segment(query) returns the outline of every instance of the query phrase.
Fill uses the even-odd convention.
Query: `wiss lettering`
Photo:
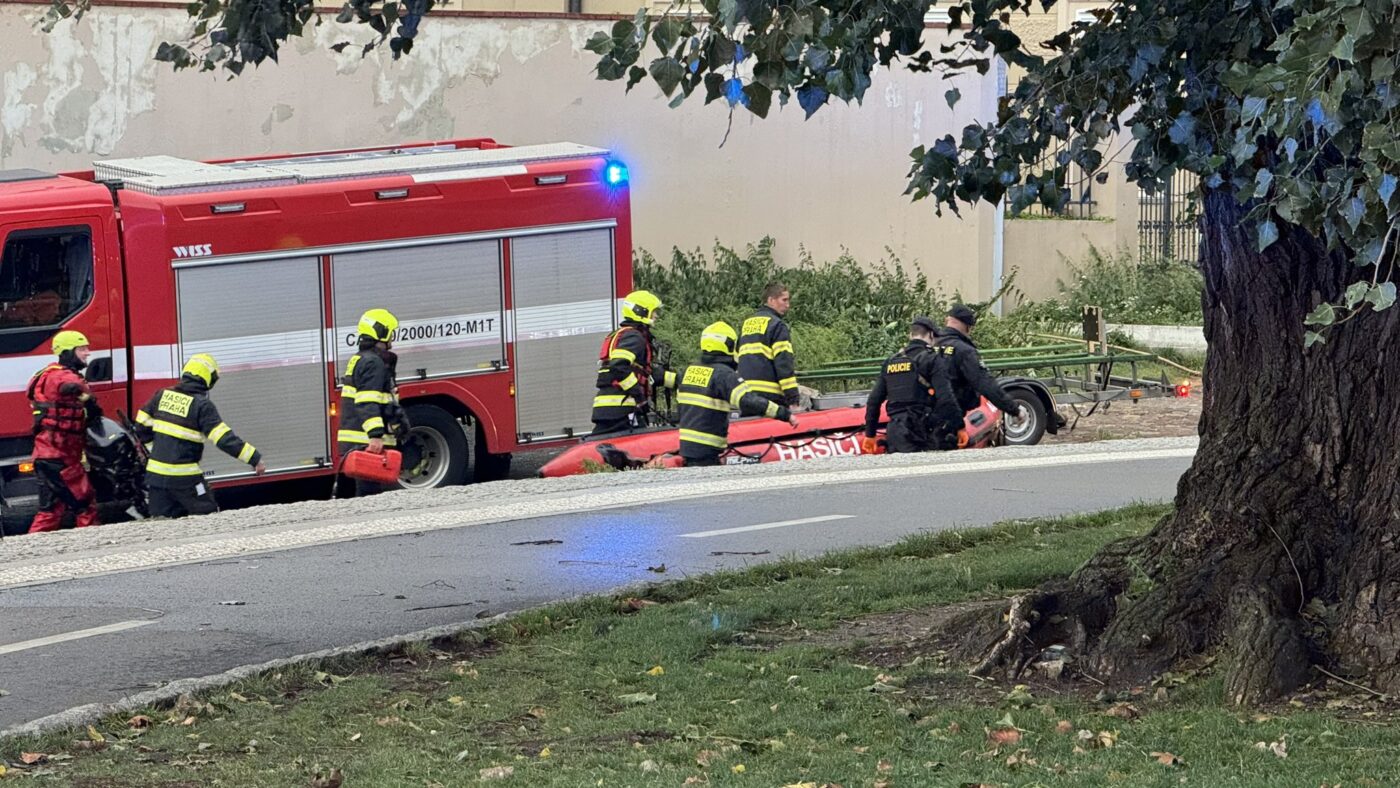
[[[186,246],[177,246],[173,247],[173,251],[176,258],[192,258],[210,256],[212,255],[212,244],[197,244]]]

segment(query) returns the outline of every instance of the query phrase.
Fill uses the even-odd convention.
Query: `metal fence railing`
[[[1198,262],[1200,234],[1197,221],[1199,212],[1199,177],[1190,172],[1178,172],[1166,185],[1165,190],[1155,194],[1139,191],[1139,218],[1138,222],[1139,254],[1141,260],[1172,260],[1193,263]]]
[[[1049,209],[1038,203],[1023,210],[1021,216],[1052,216],[1070,219],[1094,219],[1098,210],[1094,194],[1094,181],[1091,174],[1087,174],[1076,164],[1071,162],[1066,166],[1065,181],[1066,201],[1061,209],[1057,211]],[[1061,142],[1055,147],[1046,151],[1045,155],[1035,165],[1022,166],[1022,176],[1045,172],[1054,167],[1058,156],[1068,150],[1068,142]],[[1011,216],[1008,204],[1007,215]]]

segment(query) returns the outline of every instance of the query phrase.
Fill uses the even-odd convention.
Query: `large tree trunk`
[[[1252,226],[1242,226],[1243,210],[1228,192],[1211,192],[1204,199],[1202,266],[1205,282],[1205,330],[1208,343],[1200,446],[1192,466],[1179,483],[1175,512],[1142,538],[1109,546],[1069,579],[1020,599],[1022,637],[1009,638],[1004,624],[980,670],[1018,672],[1038,649],[1059,642],[1076,650],[1085,670],[1095,676],[1135,681],[1197,655],[1216,654],[1232,699],[1243,704],[1278,697],[1314,677],[1314,664],[1388,692],[1400,692],[1400,354],[1400,307],[1361,315],[1328,333],[1326,344],[1303,352],[1304,316],[1322,299],[1337,300],[1348,284],[1372,272],[1355,268],[1297,228],[1286,228],[1280,241],[1259,254]]]

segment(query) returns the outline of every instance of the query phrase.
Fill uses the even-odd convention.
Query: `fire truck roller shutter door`
[[[309,468],[328,461],[329,453],[320,264],[315,257],[304,257],[177,268],[181,364],[197,353],[208,353],[220,361],[220,379],[210,394],[224,421],[261,451],[268,470]],[[206,452],[202,463],[209,478],[249,474],[249,467],[218,452]]]
[[[591,410],[596,381],[599,348],[605,336],[616,324],[613,232],[604,228],[511,239],[517,398],[517,432],[538,438],[561,437],[569,433],[583,435],[592,430]]]
[[[420,368],[427,377],[492,370],[505,363],[505,337],[501,288],[501,241],[485,240],[342,253],[332,257],[336,369],[343,371],[348,358],[357,352],[356,323],[366,308],[387,307],[400,321],[392,341],[398,357],[397,374],[400,384],[417,378]]]

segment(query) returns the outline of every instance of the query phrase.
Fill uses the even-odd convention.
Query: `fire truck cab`
[[[0,170],[0,472],[11,494],[26,474],[32,442],[25,391],[31,376],[52,358],[48,342],[62,328],[83,331],[95,351],[86,375],[106,413],[133,413],[155,390],[177,382],[184,359],[201,351],[217,358],[222,373],[213,397],[227,423],[262,451],[271,479],[334,473],[339,376],[356,347],[356,320],[369,307],[389,308],[401,321],[395,336],[400,400],[428,448],[429,462],[401,481],[405,487],[430,487],[504,476],[511,452],[587,435],[598,345],[617,322],[617,301],[632,285],[627,170],[604,150],[568,143],[508,147],[483,138],[348,151],[203,162],[161,155],[95,162],[93,172],[56,175],[32,170]],[[224,485],[252,482],[251,470],[216,451],[204,454],[208,478]]]

